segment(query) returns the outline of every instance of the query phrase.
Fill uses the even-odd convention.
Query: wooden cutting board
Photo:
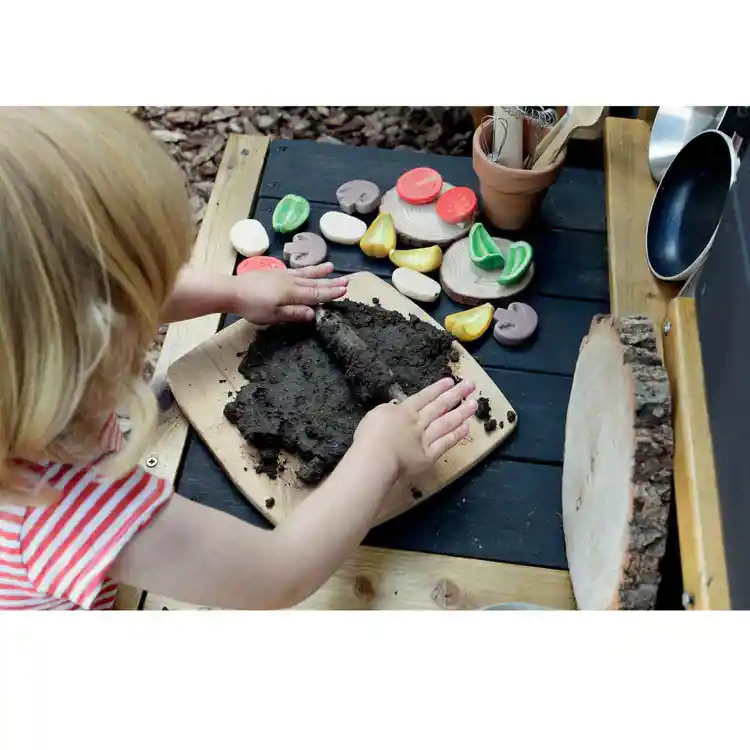
[[[254,472],[258,452],[247,443],[236,428],[224,417],[223,410],[230,392],[238,392],[247,382],[237,369],[241,361],[238,353],[248,351],[258,328],[245,321],[239,321],[214,335],[173,363],[168,372],[168,382],[180,408],[239,490],[273,524],[280,523],[312,490],[295,480],[298,459],[289,456],[285,473],[274,480]],[[514,431],[518,420],[510,423],[505,416],[512,407],[495,383],[458,342],[453,342],[461,357],[452,367],[456,375],[474,380],[477,385],[476,393],[489,399],[492,412],[504,426],[486,434],[482,421],[470,418],[470,433],[460,444],[446,454],[425,474],[398,483],[392,491],[399,493],[409,502],[395,504],[406,509],[425,500],[464,474],[492,451]],[[442,327],[416,304],[398,292],[392,285],[367,272],[350,275],[347,298],[370,305],[375,296],[384,308],[398,311],[407,316],[411,313],[437,327]],[[390,519],[392,515],[378,518],[377,524]],[[274,498],[272,508],[267,507],[267,498]]]

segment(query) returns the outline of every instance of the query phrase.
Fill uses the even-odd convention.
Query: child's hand
[[[299,322],[312,321],[314,317],[313,306],[340,298],[345,294],[348,280],[344,278],[328,279],[324,278],[334,271],[332,262],[294,270],[270,270],[243,274],[232,278],[234,302],[231,311],[258,325],[267,325],[283,322]]]
[[[473,382],[465,380],[455,385],[452,379],[446,378],[428,387],[399,404],[384,404],[370,411],[359,424],[354,437],[355,444],[369,443],[369,449],[376,454],[390,453],[398,475],[414,475],[425,471],[447,451],[463,439],[468,433],[467,419],[476,412],[477,402],[473,399],[462,402],[476,388]]]

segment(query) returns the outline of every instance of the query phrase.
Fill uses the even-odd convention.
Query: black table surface
[[[535,253],[536,276],[528,290],[518,298],[531,304],[539,314],[538,336],[528,347],[516,350],[500,346],[488,335],[467,347],[499,386],[518,413],[518,430],[482,463],[429,501],[371,532],[365,543],[382,547],[562,569],[567,569],[561,519],[561,480],[566,409],[579,346],[595,314],[609,312],[604,183],[600,155],[600,141],[580,150],[584,157],[565,168],[548,193],[533,225],[520,234],[496,232],[504,237],[522,237],[532,243]],[[450,183],[479,189],[469,158],[297,141],[272,142],[253,215],[265,226],[271,239],[270,255],[281,257],[285,239],[271,230],[271,216],[278,199],[291,192],[306,197],[311,203],[310,231],[317,231],[319,217],[328,210],[338,210],[334,194],[340,183],[357,178],[371,180],[385,190],[393,186],[400,175],[417,166],[432,166]],[[228,479],[201,440],[192,430],[177,487],[179,493],[263,527],[269,525]],[[367,258],[358,248],[328,245],[337,274],[368,270],[387,280],[394,269],[390,261]],[[461,308],[445,296],[425,309],[438,321]],[[228,315],[223,325],[234,322]]]

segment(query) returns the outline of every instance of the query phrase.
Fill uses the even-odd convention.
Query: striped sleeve
[[[118,479],[105,478],[93,468],[76,469],[70,466],[50,467],[47,482],[61,492],[60,500],[51,505],[35,509],[28,514],[21,530],[21,553],[30,580],[38,592],[90,609],[106,582],[108,570],[119,553],[132,538],[149,523],[171,498],[172,488],[169,482],[158,478],[138,467]]]

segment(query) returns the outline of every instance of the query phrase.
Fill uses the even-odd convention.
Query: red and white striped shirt
[[[43,507],[28,507],[0,502],[0,610],[59,609],[112,609],[116,600],[117,584],[107,577],[108,569],[124,546],[154,518],[170,499],[173,491],[170,483],[151,475],[139,467],[116,479],[107,478],[96,469],[101,459],[86,467],[48,463],[26,465],[41,482],[60,491],[60,500]],[[123,437],[114,415],[106,424],[102,434],[105,456],[122,448]]]

